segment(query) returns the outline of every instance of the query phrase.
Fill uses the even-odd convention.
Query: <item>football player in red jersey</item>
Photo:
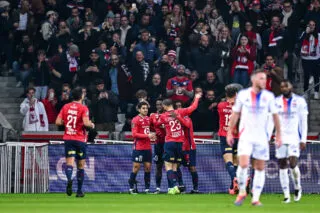
[[[191,119],[188,115],[187,115],[182,118],[183,119],[181,122],[183,126],[184,136],[185,134],[185,140],[182,148],[184,157],[182,163],[184,166],[188,167],[190,173],[192,177],[193,187],[192,191],[191,189],[191,194],[197,194],[199,193],[198,188],[198,174],[196,168],[196,145],[194,139],[193,123]],[[185,189],[183,182],[181,170],[179,165],[177,172],[179,185],[179,189],[182,193]],[[183,107],[183,103],[181,101],[177,101],[176,103],[175,101],[175,109],[179,109]]]
[[[227,143],[226,138],[227,132],[229,128],[229,122],[232,112],[232,107],[235,103],[236,95],[239,90],[239,86],[236,84],[230,84],[225,87],[226,99],[218,104],[219,122],[219,130],[218,135],[220,136],[220,140],[221,150],[225,164],[227,170],[231,179],[231,184],[229,190],[229,194],[233,195],[238,193],[238,187],[236,175],[237,165],[238,165],[237,160],[237,154],[238,134],[235,129],[234,134],[235,142],[231,148]]]
[[[183,118],[184,116],[189,115],[197,108],[200,97],[201,99],[201,94],[199,93],[195,95],[194,102],[187,108],[185,108],[174,110],[172,100],[166,98],[162,103],[163,108],[166,112],[160,115],[160,118],[158,124],[159,126],[164,124],[166,132],[164,150],[164,155],[163,157],[165,162],[165,166],[167,173],[169,189],[168,190],[168,194],[176,194],[181,193],[177,185],[177,170],[178,164],[182,162],[183,155],[182,150],[182,145],[185,139],[185,138],[181,122],[178,118],[179,117]]]
[[[129,192],[131,194],[137,194],[136,180],[136,176],[140,168],[140,164],[143,163],[144,165],[144,170],[145,192],[149,194],[150,182],[150,174],[152,157],[152,153],[151,144],[150,140],[156,140],[156,136],[154,133],[150,133],[150,120],[148,116],[149,103],[145,102],[140,102],[137,106],[138,112],[139,110],[139,115],[135,116],[132,120],[131,125],[132,129],[132,133],[134,140],[133,151],[132,155],[133,167],[129,180],[130,189]]]
[[[89,111],[87,107],[81,104],[84,98],[81,87],[77,87],[72,90],[73,102],[64,105],[59,114],[56,120],[56,125],[62,126],[63,125],[65,126],[65,130],[63,138],[65,142],[66,170],[65,170],[68,182],[66,192],[68,196],[72,196],[72,175],[74,160],[77,159],[77,167],[78,169],[77,174],[78,188],[77,192],[76,197],[84,197],[84,193],[82,191],[82,187],[84,179],[84,168],[86,156],[86,149],[87,135],[85,127],[94,128],[94,124],[89,120]]]
[[[157,136],[156,142],[154,148],[155,155],[154,156],[154,160],[156,164],[156,172],[155,176],[156,180],[156,190],[155,194],[159,194],[160,193],[160,189],[162,176],[162,170],[164,162],[163,159],[164,148],[165,134],[165,130],[163,125],[161,126],[157,126],[158,121],[161,113],[163,112],[162,103],[163,99],[158,99],[156,102],[156,106],[157,112],[155,113],[151,113],[150,116],[150,125],[151,131],[157,132],[156,133],[156,138]]]

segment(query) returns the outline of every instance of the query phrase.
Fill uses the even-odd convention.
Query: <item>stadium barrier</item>
[[[119,141],[98,139],[92,144],[88,144],[84,187],[84,192],[128,192],[128,180],[132,167],[131,157],[132,151],[132,141]],[[204,193],[226,193],[230,183],[230,179],[226,170],[221,154],[220,146],[218,140],[197,139],[197,169],[199,176],[199,190]],[[299,165],[301,170],[302,178],[302,185],[304,193],[320,193],[320,145],[319,141],[309,141],[306,151],[302,152]],[[50,165],[49,186],[49,192],[64,192],[66,184],[65,168],[64,147],[62,141],[51,141],[51,145],[49,145],[49,161]],[[264,190],[267,193],[282,193],[279,178],[279,169],[275,154],[274,146],[271,144],[271,150],[270,161],[267,162],[266,171],[266,184]],[[189,191],[192,186],[192,180],[187,168],[182,168],[184,182]],[[143,169],[142,167],[137,177],[139,191],[144,191]],[[151,174],[151,190],[155,189],[155,167],[153,163]],[[167,188],[167,181],[164,169],[161,188],[165,192]],[[76,169],[74,169],[72,178],[76,177]],[[74,190],[76,190],[76,184],[74,184]]]
[[[48,191],[49,181],[49,168],[48,147],[48,143],[28,143],[8,142],[4,144],[1,144],[0,148],[1,158],[1,180],[0,193],[44,193]]]

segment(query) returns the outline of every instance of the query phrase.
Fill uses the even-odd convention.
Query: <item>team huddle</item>
[[[292,92],[293,88],[290,82],[285,80],[281,82],[281,95],[275,98],[273,94],[265,89],[266,85],[266,73],[261,70],[256,70],[251,77],[252,86],[244,90],[236,84],[230,84],[225,87],[226,98],[218,104],[218,109],[220,124],[219,132],[221,149],[226,168],[231,180],[229,191],[231,195],[238,194],[234,204],[240,206],[251,191],[252,195],[252,206],[261,206],[260,198],[265,182],[265,161],[269,160],[269,142],[272,138],[272,133],[275,128],[276,156],[279,162],[280,169],[279,173],[280,181],[284,194],[284,203],[290,203],[289,168],[292,175],[294,187],[294,201],[300,201],[302,193],[300,171],[298,165],[300,151],[306,148],[308,108],[305,99]],[[178,194],[185,191],[180,166],[187,166],[192,178],[193,188],[190,193],[198,193],[198,174],[196,168],[196,146],[193,136],[193,125],[190,116],[197,107],[202,94],[196,93],[192,104],[186,108],[182,108],[182,103],[177,102],[173,103],[170,99],[158,99],[156,103],[157,111],[148,115],[149,104],[143,101],[138,103],[137,108],[139,114],[133,118],[131,125],[134,142],[132,157],[133,167],[129,179],[129,193],[134,194],[138,193],[136,177],[142,163],[144,170],[145,193],[150,193],[150,174],[152,159],[156,162],[156,189],[155,193],[160,193],[163,165],[166,169],[168,184],[168,194]],[[84,176],[83,170],[86,156],[86,128],[94,128],[94,124],[89,120],[87,108],[81,104],[83,97],[81,93],[81,88],[75,88],[72,93],[74,97],[74,102],[68,104],[63,107],[57,119],[56,124],[65,126],[65,132],[64,136],[65,144],[67,187],[66,193],[70,196],[72,192],[72,179],[73,163],[76,158],[78,167],[77,178],[78,184],[77,197],[83,197],[82,187]],[[249,178],[249,167],[251,163],[253,176]],[[151,141],[155,143],[154,153],[152,153]]]

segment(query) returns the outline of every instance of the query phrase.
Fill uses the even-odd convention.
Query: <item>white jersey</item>
[[[280,121],[281,129],[281,135],[283,144],[297,144],[301,142],[306,142],[307,138],[307,123],[308,109],[307,104],[304,98],[295,94],[292,94],[292,97],[288,99],[281,95],[276,98],[276,104],[278,111]]]
[[[233,111],[241,113],[240,123],[239,128],[240,140],[254,142],[268,143],[270,136],[270,122],[269,120],[273,117],[269,114],[277,114],[277,109],[275,105],[275,99],[274,94],[266,90],[262,90],[259,94],[256,94],[251,87],[247,89],[241,90],[237,96],[235,104],[233,107]]]

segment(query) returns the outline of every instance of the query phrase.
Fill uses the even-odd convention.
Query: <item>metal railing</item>
[[[43,193],[48,191],[49,183],[49,168],[48,147],[48,143],[28,143],[8,142],[4,144],[0,144],[0,157],[1,161],[0,172],[0,193]]]

